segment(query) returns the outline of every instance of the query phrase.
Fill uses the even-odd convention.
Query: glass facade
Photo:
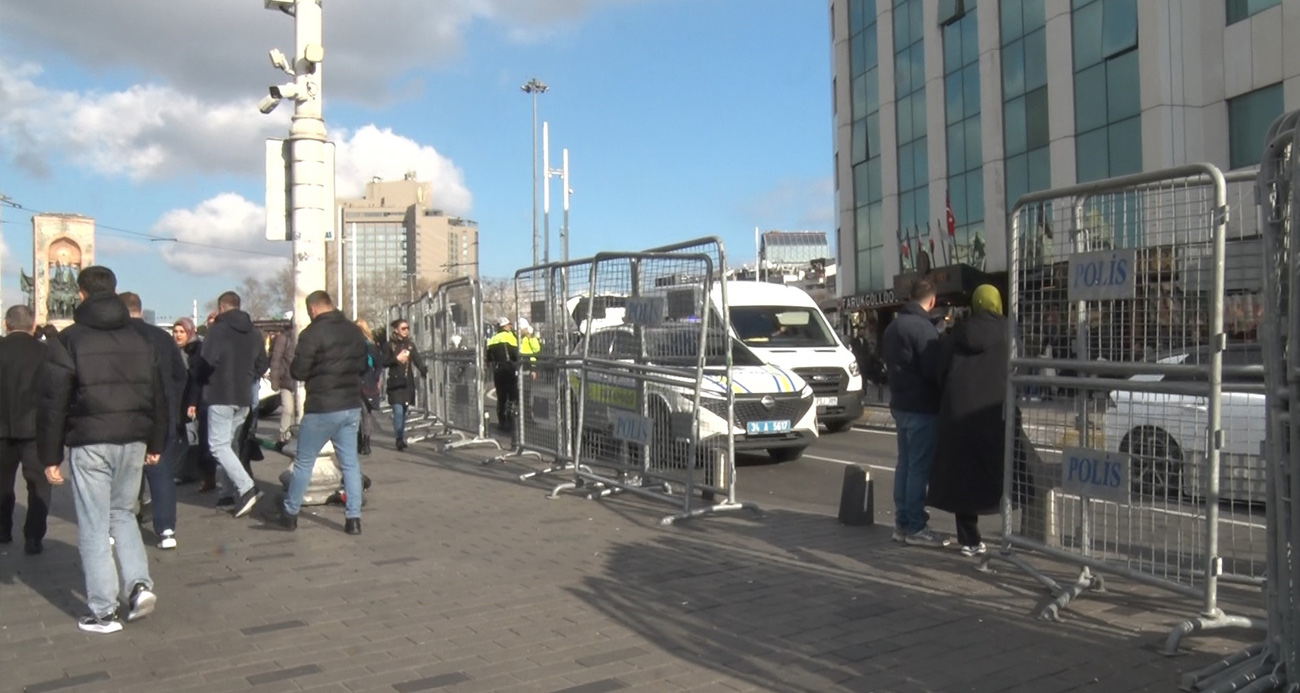
[[[1274,120],[1283,113],[1283,85],[1279,83],[1228,100],[1230,167],[1235,169],[1253,166],[1260,162],[1268,129]]]
[[[893,0],[893,22],[895,54],[895,86],[898,151],[899,220],[901,235],[914,234],[915,227],[923,227],[931,216],[929,212],[929,186],[926,91],[925,87],[924,22],[923,0]]]
[[[1280,4],[1282,0],[1227,0],[1226,4],[1227,18],[1227,23],[1232,24],[1246,19],[1266,9]]]
[[[399,222],[377,222],[355,223],[347,222],[347,240],[343,268],[345,285],[350,285],[352,278],[352,259],[346,253],[356,252],[356,270],[359,282],[376,277],[395,277],[394,281],[405,281],[405,275],[408,271],[408,239],[406,226]]]
[[[1075,121],[1078,183],[1142,171],[1141,103],[1138,54],[1137,0],[1073,0],[1073,51],[1075,78]]]
[[[1000,6],[1004,134],[1006,209],[1010,214],[1016,200],[1026,193],[1050,188],[1050,132],[1049,128],[1045,0],[1002,0]]]
[[[883,194],[881,161],[880,108],[877,9],[875,0],[849,0],[852,122],[852,147],[853,195],[855,215],[856,291],[861,292],[883,289],[890,279],[885,274],[882,220]]]
[[[955,221],[956,261],[973,262],[968,250],[975,245],[982,245],[984,214],[982,137],[981,132],[978,32],[976,0],[963,0],[948,17],[949,23],[942,27],[945,83],[945,116],[948,184],[947,195]],[[919,219],[919,225],[937,224],[934,233],[947,233],[947,220]]]

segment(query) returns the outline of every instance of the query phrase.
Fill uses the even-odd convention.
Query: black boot
[[[346,518],[345,523],[345,533],[351,535],[359,535],[362,533],[361,528],[361,523],[359,518]]]
[[[370,436],[362,436],[359,447],[359,454],[367,456],[371,454],[371,449]]]

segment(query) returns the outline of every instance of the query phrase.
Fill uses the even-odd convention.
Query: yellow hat
[[[995,286],[984,284],[977,287],[974,292],[972,298],[972,308],[976,311],[985,311],[994,313],[1000,315],[1003,313],[1003,308],[1000,293]]]

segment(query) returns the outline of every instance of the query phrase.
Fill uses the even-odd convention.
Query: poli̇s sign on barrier
[[[1136,248],[1074,253],[1069,257],[1068,272],[1068,300],[1073,301],[1134,299],[1136,295]]]
[[[1131,479],[1130,458],[1126,455],[1082,448],[1064,448],[1062,458],[1062,489],[1065,493],[1122,504],[1126,504],[1129,500]]]

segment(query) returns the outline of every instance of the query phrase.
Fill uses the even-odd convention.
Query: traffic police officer
[[[520,354],[519,342],[512,330],[511,320],[502,316],[497,323],[497,331],[488,341],[486,347],[486,359],[492,370],[497,402],[498,426],[504,433],[513,429],[513,412],[517,409],[518,399],[518,377],[516,369]]]

